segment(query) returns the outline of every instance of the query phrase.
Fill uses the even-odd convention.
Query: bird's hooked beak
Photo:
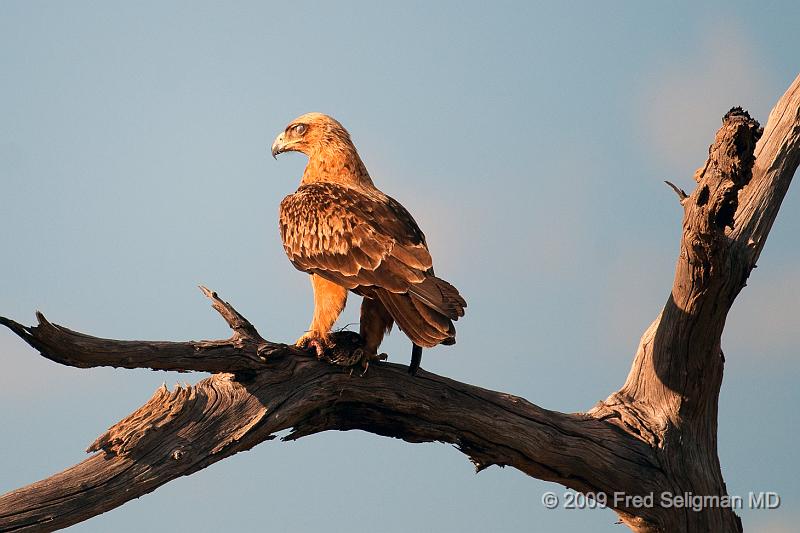
[[[286,144],[283,132],[278,135],[272,145],[271,149],[271,153],[274,159],[277,159],[277,155],[285,151]]]

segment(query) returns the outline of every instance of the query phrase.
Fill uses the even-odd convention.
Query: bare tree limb
[[[667,180],[663,181],[667,185],[675,192],[679,199],[679,202],[683,205],[688,197],[687,193],[682,189],[677,186],[671,182]]]
[[[100,365],[221,372],[189,388],[159,389],[147,404],[108,430],[90,446],[91,458],[54,476],[0,496],[0,531],[39,531],[65,527],[118,506],[180,476],[189,474],[292,428],[288,440],[324,431],[359,429],[412,442],[440,441],[455,444],[480,470],[494,464],[512,466],[530,475],[588,493],[603,493],[626,525],[637,532],[686,531],[741,531],[741,522],[731,509],[713,506],[697,512],[688,508],[632,507],[611,498],[616,493],[644,496],[663,492],[726,496],[716,448],[717,408],[724,363],[720,341],[727,314],[757,260],[800,158],[800,76],[772,111],[763,135],[757,122],[739,108],[732,109],[724,118],[705,165],[696,172],[697,188],[681,202],[685,209],[680,255],[671,292],[663,311],[643,335],[625,385],[586,414],[566,414],[545,410],[520,398],[458,382],[423,371],[416,377],[408,376],[403,367],[386,363],[373,365],[366,377],[353,376],[345,369],[320,362],[296,348],[264,340],[244,317],[206,288],[202,289],[234,331],[230,340],[179,342],[119,341],[87,336],[48,322],[40,313],[38,326],[27,327],[2,317],[0,321],[45,356],[60,363],[84,368]],[[359,347],[357,335],[343,332],[336,337],[337,349],[345,353]]]
[[[192,473],[234,453],[248,449],[284,429],[293,428],[288,440],[332,429],[360,429],[413,442],[443,441],[457,445],[480,470],[494,464],[510,465],[539,478],[557,481],[582,491],[603,492],[618,486],[642,485],[655,487],[660,472],[648,445],[632,440],[614,426],[581,414],[563,414],[545,410],[516,397],[475,387],[422,371],[416,378],[408,375],[404,366],[378,363],[363,377],[287,349],[274,351],[253,379],[238,381],[228,374],[218,374],[189,388],[159,389],[147,404],[110,429],[88,448],[96,455],[60,474],[0,497],[0,529],[61,528],[110,509],[150,491],[172,479]],[[68,361],[98,364],[96,348],[90,344],[88,351],[75,351],[74,332],[52,325],[30,329],[33,336],[43,335],[51,357],[67,361],[67,356],[58,353],[60,345],[71,351]],[[230,324],[240,324],[244,348],[228,348],[231,354],[249,350],[263,342],[255,329],[228,304],[216,298],[213,303]],[[109,362],[130,351],[129,341],[102,340],[104,349],[113,354]],[[172,354],[167,349],[147,359],[149,367],[163,368]],[[217,361],[218,349],[198,351]],[[195,358],[190,360],[193,369],[207,368]]]
[[[799,75],[774,108],[763,134],[756,121],[740,108],[734,108],[723,118],[723,124],[710,148],[708,162],[695,173],[696,189],[684,202],[683,234],[672,290],[664,309],[643,335],[627,380],[622,388],[592,410],[590,414],[616,419],[629,431],[640,434],[657,450],[661,462],[670,479],[672,494],[689,490],[697,495],[727,495],[721,473],[717,451],[717,412],[724,362],[721,346],[721,336],[729,310],[755,264],[800,159],[800,79]],[[666,531],[742,531],[741,522],[731,509],[716,507],[697,512],[678,508]],[[664,522],[653,525],[664,528]]]
[[[233,331],[232,338],[225,340],[177,342],[121,341],[99,338],[76,332],[59,325],[51,324],[40,312],[36,313],[38,326],[27,328],[2,317],[0,322],[11,328],[27,342],[44,356],[59,363],[82,368],[105,366],[128,368],[149,368],[157,370],[223,372],[235,372],[261,369],[267,357],[276,352],[301,354],[296,348],[265,341],[251,324],[228,304],[219,299],[218,295],[201,285],[200,290],[212,301],[212,307],[221,314]]]
[[[754,265],[760,255],[770,230],[800,161],[800,76],[798,76],[770,113],[764,133],[755,149],[755,161],[752,180],[741,192],[738,199],[739,205],[734,217],[734,226],[729,232],[729,237],[748,247],[751,255],[751,264]]]

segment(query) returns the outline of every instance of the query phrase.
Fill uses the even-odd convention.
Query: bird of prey
[[[415,374],[420,364],[423,347],[454,344],[456,332],[453,321],[464,315],[465,301],[454,286],[434,274],[431,256],[423,233],[407,210],[398,202],[376,188],[346,129],[332,117],[319,113],[307,113],[293,120],[272,144],[272,157],[287,151],[303,152],[309,158],[298,189],[281,201],[279,215],[280,231],[285,251],[293,265],[310,276],[314,294],[314,313],[309,329],[295,344],[304,348],[314,347],[319,357],[331,346],[330,330],[345,306],[348,290],[362,296],[359,331],[363,345],[362,364],[365,370],[371,361],[386,358],[376,354],[384,336],[395,322],[413,343],[409,373]]]

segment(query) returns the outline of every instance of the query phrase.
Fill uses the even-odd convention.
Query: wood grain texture
[[[469,385],[423,371],[408,377],[403,366],[385,363],[372,365],[364,378],[319,360],[296,348],[264,340],[246,319],[208,289],[203,290],[234,331],[231,339],[193,342],[118,341],[87,336],[50,323],[39,314],[39,326],[27,327],[3,317],[0,321],[45,356],[60,363],[84,368],[101,365],[192,371],[221,372],[188,388],[159,389],[146,404],[103,434],[88,449],[94,454],[81,463],[44,480],[0,496],[0,531],[48,531],[80,522],[147,493],[177,477],[190,474],[224,458],[274,438],[275,433],[290,428],[289,440],[324,431],[359,429],[412,442],[440,441],[456,445],[480,470],[491,465],[510,465],[532,476],[591,493],[642,495],[664,492],[727,495],[717,454],[717,409],[724,364],[720,339],[727,314],[760,254],[800,158],[800,76],[775,106],[764,131],[742,109],[734,108],[724,118],[705,165],[696,173],[697,188],[680,202],[684,209],[683,230],[673,286],[663,310],[643,335],[625,385],[586,413],[565,414],[541,408],[521,398]],[[741,520],[729,509],[636,508],[612,505],[626,525],[636,532],[742,532]],[[347,332],[336,339],[341,352],[356,350],[359,341]]]
[[[289,440],[328,430],[360,429],[413,442],[447,442],[455,445],[471,459],[478,470],[497,464],[513,466],[533,476],[563,483],[579,490],[597,492],[640,483],[655,489],[659,470],[646,443],[631,440],[615,426],[583,414],[565,414],[544,410],[518,397],[453,381],[421,370],[416,377],[409,376],[404,365],[373,364],[365,376],[320,361],[293,348],[275,349],[252,375],[217,374],[190,387],[159,388],[150,401],[99,437],[87,450],[96,454],[66,471],[0,497],[0,530],[27,531],[62,528],[113,508],[142,495],[179,476],[188,475],[226,457],[272,438],[275,433],[290,428]],[[75,337],[80,335],[42,319],[45,327],[29,328],[35,338],[40,333],[47,337],[46,346],[54,360],[79,362],[84,354],[94,367],[100,350],[119,355],[130,353],[131,342],[95,339],[88,352],[75,351]],[[249,361],[259,342],[246,341],[239,346],[226,345],[225,352],[237,361]],[[194,345],[199,356],[187,360],[193,363],[207,352],[213,360],[220,352],[216,341],[208,345]],[[51,353],[60,346],[72,351],[69,357]],[[242,329],[261,339],[247,322]],[[242,318],[226,303],[227,315]],[[168,363],[149,360],[156,369]],[[116,355],[108,363],[118,364]]]

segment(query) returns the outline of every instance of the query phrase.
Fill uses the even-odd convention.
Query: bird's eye
[[[307,126],[304,124],[297,124],[292,127],[292,128],[293,133],[298,136],[302,135],[306,132]]]

